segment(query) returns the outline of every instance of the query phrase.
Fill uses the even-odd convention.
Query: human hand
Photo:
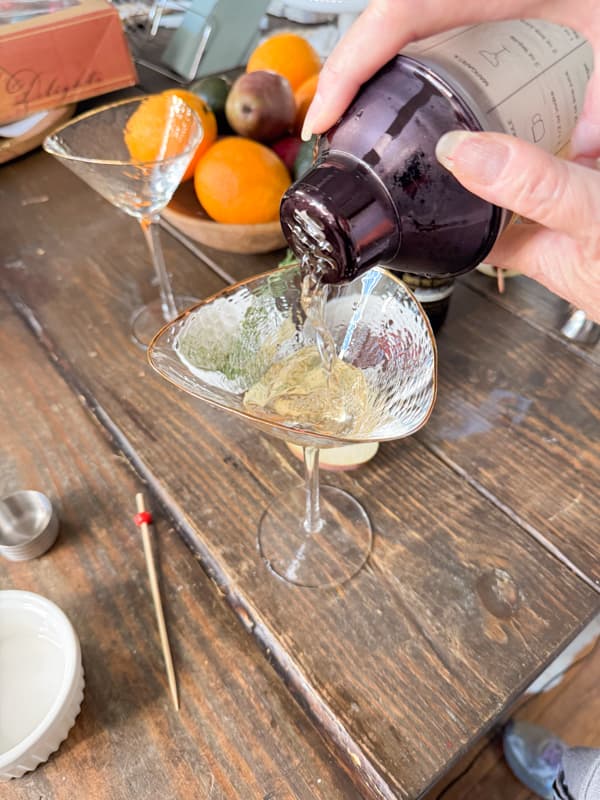
[[[600,69],[596,69],[590,81],[582,114],[571,140],[571,153],[580,163],[568,163],[515,138],[498,134],[449,133],[439,143],[438,158],[466,188],[495,204],[512,210],[538,224],[511,226],[499,239],[488,258],[495,266],[515,269],[535,279],[600,321],[600,174],[590,157],[600,155]],[[304,134],[324,131],[334,123],[353,98],[360,85],[409,42],[455,27],[480,21],[524,17],[543,18],[576,28],[595,46],[597,64],[600,56],[600,8],[594,0],[494,0],[483,6],[475,0],[448,0],[440,4],[425,0],[416,9],[414,0],[372,0],[371,4],[336,48],[323,68],[315,98],[306,118]],[[504,166],[500,168],[500,154],[504,155]]]
[[[600,171],[584,164],[570,162],[550,155],[533,145],[505,134],[460,132],[448,132],[438,142],[436,153],[438,159],[470,191],[497,205],[511,209],[536,224],[511,225],[499,238],[486,260],[498,267],[517,270],[541,283],[585,312],[592,319],[600,323]]]
[[[478,0],[371,0],[369,5],[335,48],[322,68],[315,97],[305,118],[303,138],[309,139],[311,134],[325,131],[334,124],[351,102],[361,85],[410,42],[460,26],[488,21],[529,17],[543,19],[575,28],[590,41],[595,51],[596,62],[600,64],[600,6],[596,0],[489,0],[485,4]],[[589,82],[583,111],[571,140],[571,156],[600,156],[600,67],[594,71]]]

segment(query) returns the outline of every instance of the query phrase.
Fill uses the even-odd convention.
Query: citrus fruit
[[[202,154],[208,150],[215,140],[217,136],[217,126],[216,117],[208,105],[202,98],[190,91],[181,89],[174,89],[163,92],[163,96],[175,95],[182,99],[197,115],[203,128],[203,136],[182,178],[182,182],[187,180],[193,177],[196,165]]]
[[[317,53],[309,42],[301,36],[291,33],[280,33],[272,36],[257,46],[250,56],[247,65],[247,72],[262,70],[269,70],[277,73],[288,79],[294,92],[311,76],[319,72],[321,65],[320,59]]]
[[[190,91],[197,95],[206,102],[215,115],[217,122],[218,131],[222,134],[231,132],[228,125],[225,115],[225,105],[231,86],[231,82],[226,78],[222,76],[210,76],[201,79],[192,84],[189,88]]]
[[[184,152],[188,145],[193,127],[192,117],[184,106],[170,102],[169,97],[157,93],[144,98],[129,119],[124,132],[124,139],[132,159],[141,162],[151,162],[176,156]]]
[[[306,114],[316,92],[318,82],[319,74],[315,73],[300,85],[300,87],[295,91],[296,113],[294,128],[295,132],[300,133],[303,125]]]
[[[282,161],[272,150],[257,142],[243,137],[226,137],[218,141],[203,155],[198,163],[194,178],[194,186],[198,199],[209,216],[221,223],[246,224],[266,223],[277,219],[282,195],[291,183],[290,175]]]

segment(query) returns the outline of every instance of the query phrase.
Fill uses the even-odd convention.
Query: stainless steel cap
[[[45,553],[53,544],[57,538],[59,526],[58,517],[49,498],[39,492],[31,490],[22,490],[0,499],[0,555],[9,560],[18,561],[33,559]]]

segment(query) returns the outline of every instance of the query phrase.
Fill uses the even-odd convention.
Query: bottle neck
[[[400,249],[401,227],[391,198],[381,180],[366,164],[347,154],[329,150],[326,158],[311,169],[288,190],[282,200],[280,214],[283,231],[291,248],[300,258],[305,257],[313,263],[318,262],[322,280],[328,284],[349,281],[374,264],[390,261]]]
[[[481,130],[481,124],[463,99],[432,71],[406,56],[397,56],[363,86],[342,119],[319,139],[318,163],[286,191],[281,206],[281,225],[291,247],[300,258],[306,254],[309,270],[317,258],[323,266],[323,281],[334,283],[353,279],[357,274],[378,263],[395,270],[435,277],[458,275],[476,267],[487,255],[504,223],[505,211],[470,193],[438,161],[434,151],[441,135],[450,130]]]

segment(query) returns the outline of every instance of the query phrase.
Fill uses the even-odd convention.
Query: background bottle
[[[408,287],[422,306],[428,318],[434,333],[439,331],[446,319],[455,282],[454,278],[434,278],[402,272],[399,276]]]
[[[284,194],[281,207],[282,226],[290,247],[328,282],[346,281],[378,262],[402,272],[438,278],[457,276],[482,262],[509,218],[509,213],[469,193],[437,161],[434,149],[441,135],[450,130],[499,130],[519,136],[556,153],[568,140],[580,112],[593,61],[592,47],[577,33],[566,27],[539,21],[519,20],[478,25],[451,31],[416,44],[384,66],[360,91],[340,121],[319,139],[316,164]]]

